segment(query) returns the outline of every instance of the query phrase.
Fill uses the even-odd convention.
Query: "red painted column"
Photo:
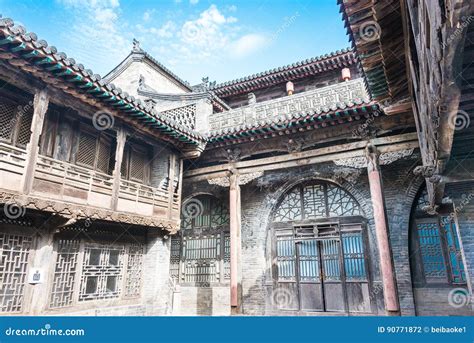
[[[368,175],[370,188],[371,198],[373,206],[375,225],[376,236],[379,254],[381,275],[383,284],[383,291],[386,311],[388,315],[399,315],[399,305],[391,252],[388,229],[384,201],[379,164],[378,163],[378,155],[374,147],[368,147],[367,151],[368,169]]]
[[[241,314],[241,274],[240,267],[241,245],[241,208],[240,195],[239,176],[237,171],[232,171],[229,177],[230,181],[229,198],[230,226],[230,290],[231,314]]]

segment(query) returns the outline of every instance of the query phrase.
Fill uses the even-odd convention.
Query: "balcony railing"
[[[322,110],[325,108],[330,108],[340,103],[349,102],[358,99],[362,99],[369,98],[362,79],[356,79],[304,92],[267,101],[257,103],[228,111],[213,114],[209,119],[210,130],[213,131],[228,128],[236,127],[241,125],[270,120],[280,117],[284,117],[296,112],[301,112],[309,110]]]
[[[167,186],[157,188],[122,179],[120,182],[116,209],[112,208],[114,183],[113,176],[45,156],[39,155],[37,159],[30,196],[61,202],[64,202],[139,215],[175,220],[179,220],[180,197],[178,192],[169,193]],[[22,179],[26,169],[26,159],[27,155],[25,150],[0,142],[0,188],[11,191],[15,194],[23,194]]]

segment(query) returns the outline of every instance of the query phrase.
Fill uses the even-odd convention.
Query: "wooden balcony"
[[[38,156],[33,176],[32,188],[29,194],[25,194],[23,185],[26,169],[27,151],[7,144],[0,143],[0,186],[3,200],[13,200],[20,205],[37,210],[43,210],[78,219],[87,218],[109,220],[141,225],[163,227],[173,232],[178,229],[180,212],[180,196],[178,191],[170,194],[168,187],[156,188],[126,180],[120,178],[115,209],[113,200],[114,194],[114,176],[41,155]]]

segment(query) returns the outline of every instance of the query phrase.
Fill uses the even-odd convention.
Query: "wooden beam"
[[[261,171],[278,170],[276,169],[299,167],[307,165],[332,161],[336,159],[364,156],[367,145],[372,144],[378,147],[381,152],[390,152],[404,149],[417,148],[418,144],[416,132],[401,135],[374,139],[369,142],[363,141],[338,145],[296,153],[258,159],[248,161],[236,162],[233,166],[238,169],[241,174]],[[184,179],[197,181],[226,176],[231,167],[230,163],[226,163],[215,166],[202,168],[188,171],[184,175]]]

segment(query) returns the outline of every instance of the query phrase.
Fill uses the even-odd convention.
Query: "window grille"
[[[15,126],[14,119],[15,118],[16,106],[13,104],[2,102],[0,102],[0,138],[11,142],[12,138],[12,134]]]
[[[33,108],[30,104],[26,104],[19,102],[15,104],[14,103],[0,102],[0,139],[20,147],[25,148],[30,139],[31,133],[31,128],[33,113]]]
[[[123,159],[121,167],[121,175],[124,179],[146,184],[150,183],[149,182],[151,165],[150,150],[148,146],[137,143],[131,142],[133,143],[127,142],[124,151]]]
[[[0,310],[4,313],[20,313],[23,309],[25,287],[27,279],[27,266],[30,249],[32,245],[32,238],[27,236],[0,233]]]
[[[112,146],[110,139],[109,139],[105,137],[101,137],[98,148],[97,159],[97,170],[98,170],[104,173],[109,173],[110,171],[110,166],[111,152],[112,154],[111,148],[112,150],[111,144]]]
[[[327,218],[332,217],[357,216],[362,214],[359,206],[354,198],[347,192],[338,186],[328,183],[316,183],[312,184],[298,186],[289,191],[283,198],[274,214],[274,222],[280,222],[293,221],[297,220]]]
[[[419,194],[414,207],[414,214],[412,228],[412,248],[411,261],[415,275],[414,278],[418,284],[420,282],[426,285],[453,284],[465,284],[466,280],[465,269],[462,258],[456,224],[455,217],[456,213],[451,205],[441,205],[438,215],[431,215],[424,210],[428,203],[426,189],[423,189]]]
[[[54,274],[49,303],[50,308],[59,308],[76,305],[83,302],[106,299],[135,298],[141,295],[143,276],[144,248],[143,244],[133,243],[94,244],[74,239],[60,239],[57,243],[57,250]]]
[[[111,139],[106,134],[93,132],[85,128],[81,128],[79,133],[78,146],[76,157],[76,163],[83,166],[105,173],[110,173],[110,161],[112,154],[112,146]]]
[[[170,275],[179,282],[199,286],[209,286],[214,283],[222,283],[230,279],[230,254],[229,215],[227,207],[211,196],[203,195],[184,202],[182,212],[182,231],[171,239]]]
[[[91,134],[86,133],[81,131],[79,136],[78,149],[76,159],[76,163],[86,166],[90,168],[94,168],[95,164],[95,155],[97,148],[97,137]]]
[[[142,151],[140,151],[136,149],[132,149],[131,153],[130,174],[130,179],[134,181],[136,181],[142,183],[145,181],[145,169],[147,162],[146,153]]]
[[[132,245],[129,247],[127,269],[126,273],[125,294],[126,297],[137,297],[141,294],[142,280],[142,276],[144,249],[142,245]]]
[[[118,298],[122,290],[121,283],[123,275],[123,269],[125,248],[122,246],[86,245],[84,251],[80,290],[79,295],[79,301],[83,301],[113,298]]]
[[[24,147],[29,143],[31,134],[31,129],[33,114],[33,110],[32,106],[27,107],[23,107],[23,111],[19,111],[19,113],[17,116],[19,121],[19,125],[18,134],[16,139],[19,146]]]
[[[55,308],[68,306],[72,304],[74,300],[74,286],[76,282],[77,265],[79,252],[79,240],[60,240],[58,243],[58,248],[53,279],[53,283],[50,304],[50,308]]]

